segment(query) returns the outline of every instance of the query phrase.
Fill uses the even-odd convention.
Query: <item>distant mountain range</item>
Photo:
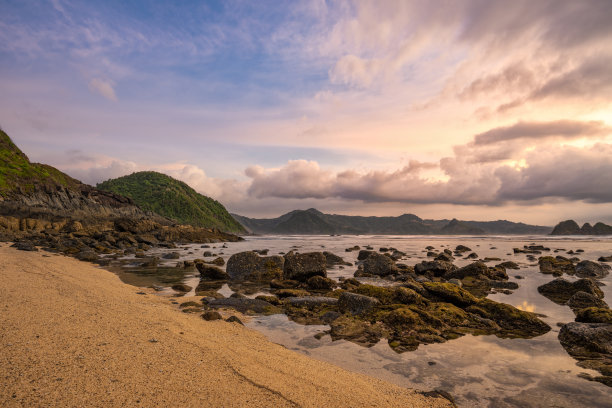
[[[592,226],[590,223],[586,223],[581,227],[573,220],[566,220],[556,225],[550,235],[612,235],[612,226],[599,222]]]
[[[192,225],[197,227],[214,228],[227,232],[238,233],[246,232],[244,228],[230,215],[222,204],[213,199],[198,193],[192,188],[183,182],[161,173],[150,171],[144,171],[113,179],[97,184],[98,189],[128,197],[144,210],[150,211],[174,220],[182,224]]]
[[[516,223],[504,220],[492,221],[460,221],[455,219],[451,220],[426,220],[412,214],[406,214],[395,217],[373,217],[336,215],[323,213],[312,208],[307,210],[294,210],[277,218],[269,219],[258,219],[232,214],[246,229],[255,234],[302,234],[306,235],[325,234],[375,234],[398,235],[473,235],[496,234],[548,234],[552,232],[552,227],[530,225],[522,223]]]

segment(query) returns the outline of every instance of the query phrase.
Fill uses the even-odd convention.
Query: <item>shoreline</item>
[[[376,407],[393,406],[438,407],[452,406],[446,399],[432,397],[301,355],[269,341],[261,334],[237,324],[223,321],[205,321],[197,315],[183,313],[166,298],[124,283],[113,273],[76,259],[54,254],[19,251],[3,243],[0,247],[1,350],[0,367],[3,374],[0,396],[0,405],[8,407],[27,406],[202,406],[367,406]]]

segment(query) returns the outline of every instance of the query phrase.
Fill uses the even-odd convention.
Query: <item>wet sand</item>
[[[53,407],[173,406],[274,407],[296,406],[311,407],[369,406],[445,407],[450,405],[445,399],[425,397],[413,391],[360,374],[349,372],[327,363],[308,358],[270,342],[262,335],[238,324],[221,321],[205,322],[198,316],[183,313],[166,298],[149,293],[140,296],[141,289],[123,283],[112,273],[64,256],[18,251],[3,243],[0,247],[0,407],[38,406]]]

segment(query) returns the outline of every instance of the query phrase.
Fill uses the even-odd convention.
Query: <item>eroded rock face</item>
[[[321,276],[326,277],[327,275],[326,269],[327,265],[327,260],[323,253],[317,252],[313,252],[301,254],[296,254],[291,252],[285,255],[285,258],[283,270],[285,279],[290,279],[300,281],[305,281],[314,276]]]
[[[363,265],[363,269],[364,273],[372,275],[381,276],[385,276],[397,274],[400,272],[394,261],[389,256],[373,252],[364,260]]]
[[[230,280],[237,281],[251,281],[256,282],[269,281],[273,279],[282,278],[283,274],[283,268],[285,261],[284,257],[278,256],[261,257],[253,251],[247,251],[232,255],[227,262],[226,271]]]

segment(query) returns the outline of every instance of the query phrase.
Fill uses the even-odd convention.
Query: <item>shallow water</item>
[[[532,339],[500,339],[494,336],[466,336],[441,344],[421,345],[416,351],[397,354],[383,340],[369,349],[343,340],[333,342],[328,335],[318,340],[313,335],[326,330],[328,326],[303,326],[290,321],[283,315],[256,317],[247,325],[267,335],[270,340],[307,355],[404,386],[424,390],[441,389],[451,393],[460,407],[539,407],[544,406],[567,407],[612,407],[612,388],[577,377],[579,373],[598,374],[576,366],[576,361],[565,352],[557,339],[559,328],[556,324],[574,321],[574,315],[568,306],[559,306],[539,294],[536,288],[554,277],[539,273],[537,262],[529,262],[525,254],[514,254],[512,248],[533,244],[541,244],[552,249],[542,254],[573,256],[592,260],[612,254],[612,237],[487,236],[483,237],[389,236],[264,236],[249,237],[244,242],[228,243],[224,249],[217,243],[214,248],[202,249],[200,245],[191,245],[175,250],[181,254],[181,260],[201,258],[203,251],[208,250],[218,254],[227,260],[231,254],[252,249],[269,249],[269,256],[294,249],[301,252],[316,251],[329,251],[341,256],[348,262],[355,263],[358,251],[345,252],[345,248],[354,246],[393,247],[408,254],[401,262],[412,265],[427,259],[425,247],[431,245],[438,251],[461,244],[468,246],[482,258],[495,257],[516,262],[521,266],[521,270],[507,270],[510,280],[518,283],[520,287],[511,294],[493,293],[489,298],[545,315],[542,319],[553,328],[548,334]],[[127,267],[122,269],[120,277],[128,283],[144,286],[157,285],[168,286],[181,280],[195,288],[199,279],[194,272],[188,272],[175,268],[161,269],[158,275],[154,272]],[[351,276],[357,267],[328,269],[328,276],[334,279]],[[612,275],[601,280],[606,302],[612,300]],[[454,263],[459,266],[467,265],[471,260],[457,259]],[[227,296],[232,291],[226,284],[221,291]],[[576,255],[565,254],[570,250],[584,249]],[[169,267],[173,267],[177,260],[164,262]],[[502,261],[493,261],[488,265],[494,265]],[[554,249],[564,249],[555,254]]]

